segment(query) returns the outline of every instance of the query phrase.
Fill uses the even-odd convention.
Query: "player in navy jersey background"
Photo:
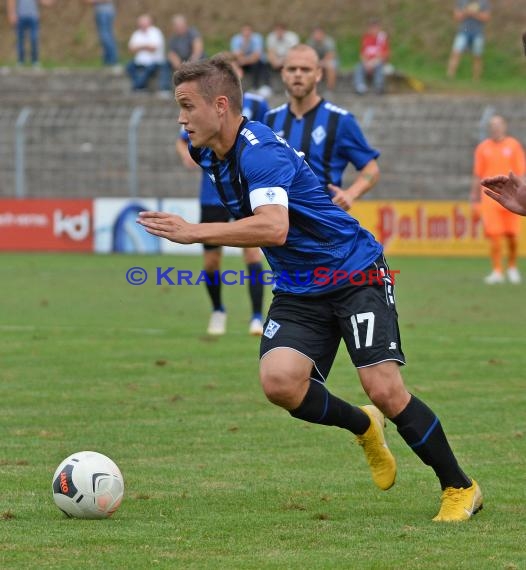
[[[241,84],[233,68],[220,57],[208,61],[184,64],[174,75],[175,97],[180,109],[178,121],[189,135],[191,157],[214,179],[221,202],[236,220],[230,223],[189,223],[180,216],[163,212],[141,212],[138,221],[148,232],[176,243],[220,244],[237,247],[261,247],[276,277],[273,300],[265,323],[260,349],[260,382],[269,401],[287,410],[291,416],[308,422],[340,427],[353,433],[364,450],[375,484],[385,491],[396,482],[396,461],[386,445],[384,435],[384,414],[395,424],[400,435],[422,461],[433,468],[442,488],[441,506],[435,521],[466,521],[482,508],[482,494],[477,483],[468,477],[459,466],[437,417],[427,405],[406,390],[400,371],[405,359],[401,348],[394,291],[380,243],[353,218],[333,203],[302,155],[264,124],[243,118]],[[367,395],[374,405],[355,406],[329,393],[325,384],[342,337]],[[328,273],[361,271],[381,277],[375,281],[359,285],[343,280],[316,281],[313,275],[322,265]]]
[[[282,79],[289,96],[289,102],[271,110],[265,115],[264,122],[273,130],[297,150],[303,152],[308,163],[326,190],[333,198],[334,202],[346,210],[350,209],[352,202],[371,189],[379,179],[379,168],[376,160],[380,153],[369,145],[354,116],[349,112],[322,98],[317,91],[317,87],[322,78],[322,70],[318,56],[314,49],[304,44],[299,44],[288,51],[281,73]],[[343,173],[349,163],[353,164],[359,174],[349,188],[341,189]]]
[[[222,250],[221,246],[205,244],[203,254],[204,269],[208,277],[206,287],[212,306],[212,311],[206,332],[211,335],[221,335],[226,333],[227,313],[222,299],[221,288],[221,280],[213,278],[221,268]],[[252,279],[247,281],[249,289],[252,311],[249,326],[249,334],[259,336],[263,333],[262,311],[263,299],[263,287],[260,276],[262,271],[262,254],[260,248],[244,248],[243,254],[248,274],[253,275]],[[204,172],[201,180],[200,195],[201,222],[205,223],[216,222],[228,222],[231,218],[230,212],[224,207],[219,198],[214,181]],[[259,95],[246,92],[243,96],[243,105],[242,114],[250,120],[261,121],[269,109],[267,101]],[[185,166],[192,168],[198,167],[197,163],[192,159],[188,150],[188,135],[182,128],[180,136],[176,142],[176,149]],[[235,56],[229,53],[221,53],[221,57],[230,63],[241,79],[243,73],[242,68],[237,64]]]

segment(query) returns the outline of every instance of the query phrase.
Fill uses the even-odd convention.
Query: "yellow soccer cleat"
[[[483,498],[481,490],[477,482],[472,479],[472,485],[466,489],[460,488],[447,487],[443,492],[441,500],[441,506],[439,512],[433,519],[433,521],[442,522],[459,522],[468,520],[483,508]]]
[[[371,470],[373,481],[381,490],[387,490],[394,485],[396,476],[396,462],[386,443],[383,431],[385,423],[383,414],[374,405],[367,405],[360,408],[370,417],[370,426],[364,434],[356,436],[359,445],[363,447],[367,461]]]

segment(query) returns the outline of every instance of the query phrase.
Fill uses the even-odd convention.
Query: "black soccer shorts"
[[[229,211],[225,207],[220,205],[216,206],[201,205],[201,216],[200,223],[229,222],[232,217]],[[217,249],[221,247],[220,245],[212,245],[204,244],[203,246],[204,250],[212,250]]]
[[[332,292],[320,295],[300,295],[277,293],[272,301],[266,321],[260,347],[260,358],[275,348],[286,347],[296,350],[311,359],[313,363],[312,377],[324,382],[329,374],[342,337],[354,365],[359,369],[386,361],[395,361],[405,365],[405,357],[402,351],[395,300],[393,281],[387,272],[388,268],[384,258],[380,256],[374,264],[364,272],[379,271],[383,268],[385,275],[380,282],[373,280],[370,285],[347,285]]]

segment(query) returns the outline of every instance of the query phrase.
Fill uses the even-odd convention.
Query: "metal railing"
[[[0,197],[93,197],[102,196],[187,197],[197,195],[200,173],[186,169],[175,154],[175,142],[178,136],[177,109],[174,105],[134,105],[130,103],[111,102],[107,104],[0,106]],[[429,97],[414,98],[384,97],[371,100],[352,101],[346,108],[351,108],[359,120],[370,143],[381,151],[381,181],[369,197],[376,199],[460,199],[468,196],[474,147],[484,137],[488,119],[495,111],[502,114],[509,120],[510,134],[526,143],[526,104],[504,99],[493,102],[451,101]],[[344,183],[350,183],[355,174],[349,166]]]

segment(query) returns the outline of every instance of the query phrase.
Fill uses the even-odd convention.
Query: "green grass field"
[[[248,294],[239,286],[224,288],[229,314],[229,334],[215,341],[204,336],[209,309],[204,288],[157,286],[150,279],[143,287],[128,285],[125,270],[136,265],[154,273],[156,266],[198,270],[200,258],[174,257],[3,254],[1,258],[0,373],[0,568],[361,569],[518,569],[526,567],[525,462],[526,453],[525,286],[482,286],[481,277],[488,271],[488,260],[391,258],[391,269],[400,269],[397,297],[404,348],[409,365],[403,370],[408,386],[438,412],[463,467],[479,480],[486,497],[484,510],[467,524],[446,525],[430,522],[439,507],[439,486],[432,472],[413,455],[389,423],[386,433],[399,464],[397,485],[385,494],[373,487],[362,451],[343,430],[300,423],[266,401],[257,382],[258,340],[247,336]],[[123,472],[127,490],[121,508],[112,519],[100,521],[67,520],[51,501],[51,477],[58,463],[71,452],[94,449],[113,457]],[[342,350],[336,361],[328,384],[334,393],[359,404],[366,403],[354,370]],[[223,268],[241,268],[240,258],[227,258]]]

